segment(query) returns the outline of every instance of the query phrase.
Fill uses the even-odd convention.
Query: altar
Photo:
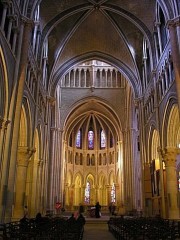
[[[90,217],[95,217],[95,207],[89,207],[87,210],[87,216]]]

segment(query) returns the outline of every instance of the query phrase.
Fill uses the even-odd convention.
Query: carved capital
[[[36,150],[34,148],[30,148],[26,146],[19,146],[18,149],[18,156],[17,154],[18,158],[18,162],[29,161],[29,160],[33,154],[34,154]]]
[[[21,16],[21,21],[24,25],[29,27],[30,29],[33,28],[34,24],[34,21],[24,16]]]
[[[43,160],[41,159],[37,161],[38,168],[39,167],[43,167]]]
[[[20,166],[23,167],[27,167],[29,162],[28,159],[24,158],[18,158],[17,161],[17,166],[20,167]]]
[[[179,16],[176,18],[172,19],[166,22],[168,23],[166,25],[168,29],[170,28],[174,28],[178,26],[180,26],[180,17]]]
[[[51,96],[48,96],[46,97],[48,102],[53,106],[55,104],[56,98],[55,98]]]
[[[6,130],[8,126],[8,125],[11,121],[10,120],[6,120],[6,122],[1,116],[0,119],[0,129],[5,129]]]
[[[11,1],[9,0],[1,0],[3,5],[7,8],[10,6]]]
[[[0,129],[2,129],[4,120],[0,115]]]
[[[165,164],[165,167],[175,167],[176,158],[177,156],[180,152],[179,148],[173,147],[167,147],[163,150],[161,150],[161,155],[162,153],[163,160]]]
[[[8,120],[4,122],[4,129],[7,129],[8,125],[8,124],[12,121]]]

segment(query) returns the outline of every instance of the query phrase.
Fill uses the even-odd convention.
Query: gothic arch
[[[6,63],[2,48],[1,49],[1,45],[0,48],[0,87],[0,97],[1,95],[0,102],[0,118],[4,118],[7,119],[8,111],[8,102],[9,104],[8,97],[8,75],[7,70]]]
[[[74,178],[74,204],[75,206],[79,206],[80,202],[81,204],[82,198],[82,193],[83,179],[82,175],[79,173],[77,173]]]
[[[22,146],[27,146],[28,138],[28,130],[27,117],[26,112],[24,106],[22,106],[21,111],[20,123],[19,134],[19,144],[17,145]]]
[[[59,81],[69,70],[73,66],[77,64],[81,63],[85,61],[90,61],[94,59],[96,59],[99,61],[105,62],[115,67],[118,71],[122,73],[129,82],[133,90],[133,93],[135,97],[138,97],[141,92],[142,87],[140,82],[137,77],[131,69],[124,63],[118,59],[114,58],[114,57],[101,52],[95,51],[97,52],[91,52],[84,54],[81,56],[77,56],[71,59],[71,61],[66,62],[59,67],[57,72],[55,73],[54,73],[51,87],[49,90],[50,93],[53,97],[55,94],[56,88]]]
[[[177,113],[178,106],[177,105],[177,100],[172,97],[171,97],[166,105],[162,122],[162,148],[169,146],[177,147],[177,141],[179,129],[179,117]]]
[[[101,99],[97,98],[86,98],[74,104],[74,106],[71,106],[70,112],[68,113],[63,125],[67,127],[64,132],[64,140],[68,142],[68,137],[69,137],[72,130],[75,126],[76,125],[78,125],[77,130],[79,130],[81,126],[79,123],[81,122],[83,123],[85,118],[91,113],[94,113],[99,119],[103,118],[106,123],[107,124],[108,124],[113,133],[113,134],[117,134],[117,138],[118,140],[122,140],[121,126],[121,123],[118,117],[110,106],[109,107],[107,103]]]
[[[103,205],[107,205],[107,187],[106,189],[107,183],[107,179],[104,173],[102,171],[99,175],[98,182],[98,188],[99,192],[98,196],[99,194],[98,201]]]
[[[31,107],[29,103],[29,100],[25,97],[23,98],[21,114],[23,114],[20,116],[24,117],[21,119],[27,119],[25,120],[26,122],[26,127],[28,128],[24,129],[22,124],[22,127],[20,122],[20,128],[19,132],[20,134],[24,132],[25,132],[27,140],[26,138],[26,146],[31,146],[32,138],[33,135],[32,130],[32,114]],[[23,125],[23,122],[22,123]]]
[[[38,123],[37,128],[36,126],[37,133],[38,131],[39,143],[39,157],[42,158],[43,154],[43,148],[42,144],[43,140],[43,133],[41,123]]]
[[[156,5],[156,11],[158,11],[158,5],[161,7],[165,15],[166,19],[167,20],[173,18],[173,13],[172,8],[169,2],[161,0],[157,0]]]
[[[157,159],[159,158],[158,153],[158,148],[160,145],[160,139],[158,131],[154,129],[153,132],[152,136],[152,140],[151,143],[152,141],[151,150],[151,159]]]
[[[106,186],[107,182],[107,179],[104,173],[102,172],[101,171],[98,177],[98,183],[99,187],[103,187],[105,183]]]
[[[72,186],[73,180],[73,175],[71,170],[68,170],[66,179],[66,183],[68,186]]]
[[[109,180],[109,185],[113,185],[111,184],[116,183],[115,180],[116,180],[115,177],[114,171],[112,171],[109,173],[108,182]]]
[[[167,146],[178,147],[179,142],[178,141],[180,129],[180,123],[179,114],[179,110],[177,105],[174,105],[171,110],[170,112],[168,124],[167,133]]]

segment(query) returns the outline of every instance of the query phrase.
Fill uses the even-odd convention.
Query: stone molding
[[[29,162],[30,157],[34,154],[36,150],[34,149],[36,148],[29,148],[25,146],[19,146],[18,149],[17,160],[17,164],[18,166],[22,166],[27,167]]]

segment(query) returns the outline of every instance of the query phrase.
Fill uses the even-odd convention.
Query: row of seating
[[[1,229],[1,235],[4,237],[1,239],[22,240],[41,240],[39,239],[48,240],[82,240],[84,231],[84,226],[85,222],[81,219],[72,221],[73,220],[69,221],[69,219],[60,218],[53,218],[43,217],[41,221],[36,223],[35,219],[30,219],[27,221],[22,221],[12,222],[4,224],[1,224],[0,231]]]
[[[170,240],[180,239],[180,226],[179,222],[172,221],[159,218],[129,217],[124,218],[120,217],[115,217],[117,218],[111,218],[108,222],[109,231],[114,235],[116,239],[121,240],[165,240],[172,239]]]

